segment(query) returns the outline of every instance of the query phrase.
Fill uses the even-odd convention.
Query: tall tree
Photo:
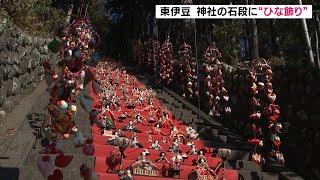
[[[252,60],[255,59],[259,58],[258,40],[257,26],[256,19],[251,19],[250,29],[251,31],[251,42],[252,44],[251,49],[252,47],[251,54],[252,52],[251,56]],[[254,5],[254,0],[252,0],[251,3],[251,5]]]
[[[315,45],[316,59],[319,70],[320,68],[320,62],[319,47],[319,41],[320,29],[320,25],[319,14],[315,13],[314,12],[315,24],[316,22],[315,33],[315,41],[316,39]]]
[[[183,19],[184,29],[184,37],[187,42],[193,42],[194,36],[194,30],[196,25],[195,20],[196,19],[185,19],[184,21]],[[191,0],[182,0],[181,3],[183,5],[193,5],[193,1]]]
[[[304,31],[305,43],[307,47],[308,58],[311,65],[314,66],[315,66],[315,64],[312,50],[311,43],[308,30],[306,19],[301,19],[302,27]],[[302,5],[302,0],[299,0],[299,4]]]

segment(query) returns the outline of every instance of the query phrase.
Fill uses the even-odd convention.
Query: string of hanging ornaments
[[[252,61],[250,73],[250,81],[252,85],[250,89],[250,103],[252,111],[250,118],[252,122],[252,130],[255,138],[249,140],[250,143],[254,145],[254,151],[252,155],[252,161],[259,163],[263,163],[264,159],[261,154],[258,153],[259,150],[265,146],[263,140],[267,140],[271,142],[272,149],[269,155],[275,159],[278,164],[284,164],[285,161],[283,155],[280,151],[280,147],[281,143],[279,135],[282,126],[278,119],[280,114],[279,106],[275,103],[276,99],[276,95],[273,91],[273,86],[271,81],[273,73],[270,66],[265,59],[261,58]],[[268,139],[265,138],[267,134]]]
[[[142,68],[143,60],[143,47],[142,43],[139,38],[139,40],[133,40],[131,43],[132,49],[132,53],[134,62],[136,65],[137,70],[141,69]]]
[[[172,55],[173,47],[168,37],[163,44],[161,48],[160,57],[160,64],[158,78],[158,83],[169,85],[172,81],[172,78],[174,74],[173,67],[173,57]]]
[[[178,77],[178,83],[180,80],[181,84],[182,96],[187,99],[191,100],[196,97],[198,96],[198,86],[196,70],[197,66],[196,64],[196,60],[192,55],[192,49],[190,45],[186,43],[183,43],[180,47],[178,53],[180,58],[179,58]]]
[[[159,53],[160,45],[159,41],[152,38],[149,38],[147,43],[147,47],[146,68],[152,71],[150,72],[154,74],[155,74],[157,69],[157,64],[159,57]]]
[[[209,115],[214,118],[218,118],[224,113],[231,113],[231,109],[228,105],[229,98],[228,93],[224,86],[224,81],[222,77],[222,65],[220,61],[219,62],[219,58],[221,58],[221,54],[217,48],[212,46],[209,46],[206,50],[203,55],[204,61],[205,61],[203,65],[203,73],[204,77],[203,81],[204,85],[204,90],[206,93],[208,100],[208,104],[210,111],[209,110]]]
[[[54,72],[50,64],[47,62],[43,64],[46,75],[46,82],[50,87],[49,102],[45,109],[48,111],[44,125],[44,131],[47,144],[45,148],[39,151],[40,156],[38,158],[37,165],[41,173],[45,179],[63,179],[63,173],[61,169],[66,167],[73,161],[73,156],[65,155],[62,140],[71,137],[74,133],[74,144],[75,148],[82,148],[82,152],[87,156],[92,156],[95,150],[92,139],[84,137],[82,132],[78,131],[73,118],[77,112],[77,107],[73,105],[74,99],[79,98],[81,106],[88,112],[91,108],[90,103],[85,103],[82,90],[91,80],[93,88],[99,84],[94,78],[92,70],[91,72],[92,67],[97,65],[99,61],[99,57],[98,53],[95,49],[99,37],[95,35],[94,30],[87,19],[77,18],[71,24],[66,27],[63,33],[61,52],[61,61],[58,63],[59,67],[59,72]],[[85,179],[98,179],[97,174],[88,166],[87,157],[85,161],[80,167],[80,175]],[[59,154],[57,157],[53,154]]]

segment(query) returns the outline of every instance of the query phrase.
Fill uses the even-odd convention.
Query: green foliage
[[[245,26],[244,21],[228,20],[223,20],[219,21],[215,22],[217,23],[213,23],[213,34],[214,38],[213,39],[221,53],[222,53],[222,60],[226,61],[229,64],[234,64],[238,62],[240,58],[240,40],[245,34]]]
[[[106,16],[105,1],[103,0],[97,0],[92,2],[91,2],[89,7],[88,10],[89,17],[92,24],[102,40],[101,45],[103,51],[105,51],[106,44],[111,44],[107,41],[107,37],[106,36],[110,30],[110,27],[108,19]]]
[[[60,45],[61,47],[61,42],[55,38],[55,39],[48,44],[48,49],[54,53],[57,53],[59,50]]]
[[[8,14],[16,24],[20,26],[30,32],[31,34],[41,36],[51,36],[59,31],[60,28],[63,27],[64,17],[64,13],[61,11],[53,7],[52,6],[51,0],[7,0],[3,3],[5,9],[8,13]]]
[[[287,63],[283,57],[272,56],[269,60],[268,58],[268,63],[273,67],[284,67],[288,64]]]

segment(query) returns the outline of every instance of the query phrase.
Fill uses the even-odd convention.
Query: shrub
[[[55,38],[55,39],[48,44],[48,49],[54,53],[60,52],[59,51],[59,47],[61,46],[61,42]]]
[[[31,34],[39,36],[43,36],[46,37],[55,35],[58,31],[63,25],[64,19],[64,12],[53,7],[52,8],[51,0],[3,0],[3,6],[5,10],[6,10],[8,14],[17,25],[26,30]]]

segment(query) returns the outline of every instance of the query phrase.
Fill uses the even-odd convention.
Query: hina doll
[[[199,178],[203,177],[201,175],[213,176],[212,180],[217,180],[218,178],[216,172],[212,169],[211,169],[207,163],[202,159],[201,159],[195,170],[197,175],[198,175],[197,180],[203,180]]]
[[[172,126],[174,125],[172,120],[170,119],[168,114],[166,113],[165,112],[162,125],[166,128],[168,128],[168,129]]]
[[[153,101],[154,100],[150,99],[148,101],[148,105],[141,111],[148,111],[154,107],[153,105]]]
[[[109,145],[115,146],[115,142],[116,140],[119,136],[118,132],[115,132],[114,135],[113,135],[108,139],[106,140],[106,144]]]
[[[172,151],[171,158],[172,162],[171,163],[171,167],[174,168],[180,168],[181,163],[180,165],[180,163],[183,158],[182,157],[180,154],[180,151],[176,149],[177,150]]]
[[[197,155],[198,153],[196,147],[195,149],[195,144],[192,144],[190,147],[190,148],[187,152],[186,154]]]
[[[154,142],[149,148],[149,149],[161,151],[162,149],[162,148],[159,144],[158,140],[154,140]]]
[[[180,146],[178,142],[178,139],[174,139],[174,140],[168,150],[169,152],[173,152],[177,151],[181,152],[181,150]]]
[[[159,124],[156,124],[155,127],[152,127],[151,130],[146,132],[147,134],[160,135],[166,136],[167,135],[163,133],[160,128]]]
[[[132,139],[132,144],[131,142],[130,148],[143,148],[143,146],[139,141],[138,143],[137,136],[134,135]]]
[[[109,117],[113,120],[115,120],[116,119],[114,114],[113,111],[110,110],[110,106],[108,105],[106,105],[106,106],[102,108],[102,114],[107,115],[105,116]]]
[[[140,123],[141,124],[145,126],[145,123],[143,122],[144,118],[140,113],[139,111],[138,114],[137,114],[135,119],[134,122],[136,124]]]
[[[144,150],[142,153],[141,151],[141,156],[136,159],[136,163],[135,161],[132,165],[131,163],[131,167],[132,169],[138,167],[138,165],[141,169],[142,168],[146,170],[149,170],[158,169],[156,165],[151,162],[146,156],[146,152]]]
[[[157,163],[162,163],[160,162],[165,163],[169,163],[169,161],[166,156],[166,153],[165,152],[161,152],[159,156],[160,156],[159,159],[156,160]]]
[[[200,150],[198,153],[197,162],[198,163],[202,162],[202,161],[206,162],[206,158],[203,153],[204,152]]]
[[[171,138],[175,138],[179,141],[181,141],[181,137],[184,138],[184,133],[178,130],[175,126],[171,126],[171,128],[169,136]]]
[[[121,155],[121,153],[118,146],[114,146],[116,147],[110,152],[110,157],[112,158],[112,162],[115,162],[116,158],[119,158]]]
[[[163,143],[167,143],[168,142],[165,137],[162,136],[161,140]]]
[[[129,124],[125,125],[122,129],[123,131],[134,132],[141,132],[137,127],[133,126],[133,122],[131,121],[129,121]]]
[[[121,180],[133,180],[133,177],[132,177],[130,169],[127,169],[126,171],[121,174],[120,179]]]

